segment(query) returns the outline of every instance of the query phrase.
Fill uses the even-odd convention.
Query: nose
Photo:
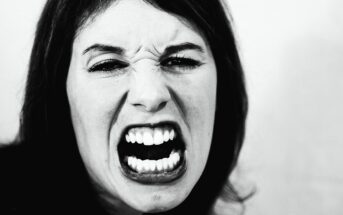
[[[128,95],[128,102],[135,107],[146,112],[156,112],[164,108],[168,102],[171,98],[171,96],[162,74],[151,66],[146,65],[139,68],[136,68],[133,74],[133,77],[130,85],[130,89]]]

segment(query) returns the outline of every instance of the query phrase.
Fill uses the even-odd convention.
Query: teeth
[[[142,165],[143,161],[141,159],[137,159],[137,166],[136,170],[139,172],[141,172],[143,169],[143,163]]]
[[[162,160],[163,164],[163,169],[168,169],[168,158],[165,158]]]
[[[159,145],[163,143],[164,139],[163,141],[163,133],[162,133],[163,131],[161,129],[157,128],[155,129],[154,130],[154,143],[155,145]]]
[[[128,134],[126,134],[125,137],[127,142],[130,142],[130,138]]]
[[[175,134],[174,130],[171,130],[169,136],[170,140],[173,140],[175,135]]]
[[[143,137],[141,133],[140,132],[136,132],[136,140],[138,144],[142,144],[143,142]]]
[[[136,168],[137,164],[137,158],[132,158],[131,162],[131,166],[134,170]]]
[[[179,153],[174,153],[174,165],[175,165],[180,161],[180,157]]]
[[[129,130],[128,134],[125,135],[125,138],[126,142],[130,143],[134,143],[143,144],[147,146],[155,145],[159,145],[169,141],[175,139],[176,135],[176,133],[174,129],[166,128],[157,128],[153,129],[151,128],[145,127],[143,128],[134,128],[130,130]]]
[[[174,163],[173,158],[169,158],[171,159],[168,159],[168,165],[169,169],[172,169],[174,165]]]
[[[150,163],[150,171],[153,171],[151,172],[155,171],[156,167],[156,161],[155,160],[151,160]]]
[[[164,132],[164,142],[167,142],[169,139],[169,132],[170,131],[166,130]]]
[[[142,159],[142,172],[146,172],[149,171],[150,168],[149,167],[148,160],[144,160],[144,162]]]
[[[135,143],[136,139],[136,138],[133,132],[129,132],[129,136],[130,140],[131,143]]]
[[[129,156],[127,160],[127,164],[134,170],[140,173],[144,173],[161,172],[168,171],[174,169],[176,165],[180,162],[180,154],[176,152],[172,152],[168,158],[165,158],[157,160],[152,160],[146,159],[148,160],[142,160],[138,158],[131,156]]]
[[[128,165],[131,166],[132,166],[132,157],[130,157],[132,156],[128,157]]]
[[[156,162],[156,167],[158,171],[161,171],[163,168],[163,163],[161,159]]]
[[[143,137],[143,144],[149,146],[149,145],[153,145],[153,141],[154,143],[152,133],[148,131],[145,131]]]

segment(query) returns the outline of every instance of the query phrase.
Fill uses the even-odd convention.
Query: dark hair
[[[38,25],[30,62],[24,103],[22,111],[19,138],[23,143],[25,148],[34,155],[33,162],[43,170],[42,162],[49,167],[44,169],[44,177],[38,186],[47,186],[52,183],[59,183],[56,187],[49,187],[48,192],[43,192],[42,195],[49,195],[64,196],[65,204],[77,203],[71,200],[81,198],[83,202],[80,206],[95,210],[99,209],[91,184],[78,151],[72,125],[66,91],[66,80],[70,62],[73,42],[78,30],[83,26],[85,22],[110,6],[114,0],[48,0],[41,15]],[[187,199],[181,205],[165,214],[182,214],[186,211],[192,211],[196,214],[208,213],[219,196],[229,201],[243,202],[244,198],[240,197],[230,182],[228,178],[233,169],[236,165],[238,156],[243,142],[247,109],[247,97],[245,89],[243,73],[234,37],[224,4],[219,0],[145,0],[149,3],[162,10],[183,18],[196,26],[206,39],[211,49],[216,65],[218,82],[217,87],[216,112],[213,139],[207,164],[200,179]],[[49,205],[54,200],[47,200]]]

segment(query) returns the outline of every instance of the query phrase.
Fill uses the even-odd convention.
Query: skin
[[[140,0],[126,0],[116,2],[94,19],[83,26],[74,41],[71,62],[67,79],[67,91],[73,124],[80,153],[93,182],[105,193],[102,197],[113,209],[125,211],[129,213],[166,211],[180,204],[189,194],[199,179],[204,169],[208,156],[211,143],[214,121],[217,78],[215,64],[210,50],[206,41],[193,26],[181,19],[156,8]],[[164,121],[172,121],[179,124],[186,143],[186,161],[187,169],[184,175],[176,181],[164,184],[142,184],[129,179],[123,175],[117,151],[117,146],[123,130],[127,125],[146,123],[158,123]],[[170,63],[166,66],[161,66],[161,59],[167,47],[191,42],[201,49],[186,49],[165,57],[168,58],[177,56],[195,60],[201,64],[192,67]],[[90,71],[98,62],[115,60],[125,63],[123,67],[113,63],[110,71]],[[122,48],[122,53],[99,49],[95,44],[117,47]]]

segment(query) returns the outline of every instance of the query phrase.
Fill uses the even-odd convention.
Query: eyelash
[[[110,59],[109,60],[105,60],[95,64],[88,69],[90,73],[91,72],[109,72],[126,68],[129,65],[126,63],[118,60]]]
[[[180,70],[184,70],[193,69],[202,65],[202,63],[196,60],[189,58],[181,56],[173,56],[162,60],[162,61],[158,64],[165,69]],[[126,63],[121,61],[112,59],[108,59],[97,63],[92,66],[87,70],[90,72],[113,72],[117,70],[123,69],[129,66],[130,65]]]
[[[169,57],[161,61],[160,64],[163,67],[169,69],[180,69],[182,70],[193,69],[202,65],[202,63],[194,59],[181,56],[172,56],[174,57]]]

